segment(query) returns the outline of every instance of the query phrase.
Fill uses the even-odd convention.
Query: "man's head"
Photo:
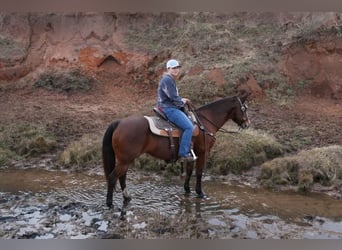
[[[180,67],[181,67],[179,62],[177,60],[173,59],[172,59],[170,60],[166,63],[167,72],[171,75],[171,76],[176,77],[179,75],[180,71]]]

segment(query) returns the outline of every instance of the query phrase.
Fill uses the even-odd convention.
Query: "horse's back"
[[[122,119],[121,119],[119,127],[124,130],[130,130],[136,128],[143,129],[148,128],[148,124],[144,116],[140,115],[132,115],[134,116],[129,116]]]
[[[116,129],[113,134],[113,146],[119,149],[133,151],[140,151],[149,132],[147,120],[142,116],[130,116],[120,120],[120,123]]]

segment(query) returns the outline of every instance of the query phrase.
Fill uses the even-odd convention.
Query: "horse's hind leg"
[[[126,181],[127,173],[123,174],[120,178],[119,176],[119,180],[121,188],[123,194],[124,202],[128,202],[132,199],[131,198],[130,194],[126,187]]]
[[[116,180],[114,171],[113,171],[109,174],[107,182],[107,192],[106,203],[109,208],[113,207],[113,195],[114,189],[116,185]]]

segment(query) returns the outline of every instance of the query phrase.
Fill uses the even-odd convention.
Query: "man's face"
[[[168,69],[168,71],[173,77],[175,77],[179,76],[180,70],[180,66],[177,67],[171,68]]]

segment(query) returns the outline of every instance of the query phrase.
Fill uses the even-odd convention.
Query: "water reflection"
[[[184,197],[180,199],[180,207],[187,213],[192,214],[192,213],[196,215],[197,218],[201,218],[201,211],[202,203],[204,203],[204,200],[199,198],[193,198],[188,195],[184,195]]]

